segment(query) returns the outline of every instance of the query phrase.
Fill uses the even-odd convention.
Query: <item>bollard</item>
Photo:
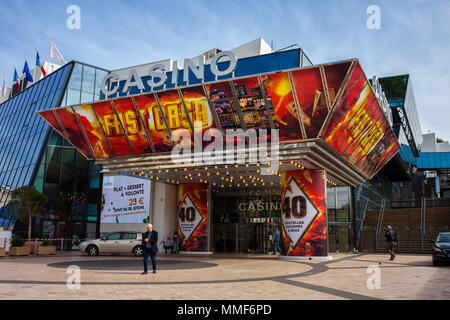
[[[63,240],[65,239],[61,238],[61,254],[63,251]]]
[[[35,236],[34,250],[34,254],[36,257],[37,253],[37,239]]]

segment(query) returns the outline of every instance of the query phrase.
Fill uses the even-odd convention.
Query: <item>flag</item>
[[[61,54],[55,44],[53,40],[51,40],[50,45],[50,52],[49,57],[52,58],[57,58],[62,64],[66,64],[66,62],[63,58]]]
[[[20,91],[20,83],[19,78],[17,74],[15,67],[14,70],[14,82],[18,83],[17,84],[17,89],[19,93]]]
[[[40,69],[44,77],[47,75],[47,74],[42,64],[41,65],[40,57],[37,51],[36,52],[36,57],[35,66],[40,67]]]
[[[23,74],[26,74],[26,78],[25,79],[29,82],[33,82],[33,78],[31,74],[28,66],[27,62],[26,60],[24,66],[23,70]]]
[[[2,97],[6,97],[6,76],[4,73],[4,78],[2,90]]]

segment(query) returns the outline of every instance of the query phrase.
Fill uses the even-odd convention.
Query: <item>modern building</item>
[[[274,52],[261,38],[229,51],[213,49],[183,63],[167,60],[116,70],[106,70],[73,60],[0,104],[0,148],[1,226],[19,231],[25,228],[14,220],[14,211],[8,208],[10,191],[24,185],[34,185],[50,197],[47,217],[35,221],[34,235],[41,237],[90,238],[105,232],[144,230],[146,221],[152,222],[163,238],[178,233],[185,251],[214,252],[222,251],[265,253],[272,250],[271,238],[276,227],[281,231],[283,251],[291,255],[325,255],[335,250],[348,251],[355,247],[365,211],[392,198],[392,190],[398,189],[398,181],[412,179],[409,163],[397,152],[406,145],[413,156],[419,152],[422,137],[414,102],[410,96],[395,107],[386,80],[379,79],[382,90],[367,78],[357,59],[314,65],[297,45]],[[398,82],[410,91],[409,77]]]

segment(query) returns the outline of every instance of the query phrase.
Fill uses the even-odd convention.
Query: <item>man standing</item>
[[[274,229],[274,255],[276,255],[277,251],[281,254],[280,242],[281,238],[280,233],[277,226],[275,226]]]
[[[387,229],[385,236],[387,244],[387,249],[391,256],[389,260],[392,261],[395,259],[394,249],[393,248],[396,243],[396,237],[395,233],[390,225],[389,226],[388,224]]]
[[[140,274],[147,274],[148,270],[148,260],[149,254],[152,262],[153,273],[156,273],[156,254],[158,251],[157,243],[158,239],[158,232],[154,230],[152,224],[147,224],[147,231],[143,234],[142,239],[142,243],[144,251],[143,253],[144,261],[144,272]]]
[[[177,231],[174,232],[173,241],[173,253],[175,254],[179,253],[179,238],[177,232]]]

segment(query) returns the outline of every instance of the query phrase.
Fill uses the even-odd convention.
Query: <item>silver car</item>
[[[138,232],[115,232],[105,235],[98,239],[91,240],[85,241],[80,244],[80,251],[85,252],[90,256],[95,256],[101,253],[132,253],[136,256],[142,256],[143,252],[142,243],[142,233]]]

